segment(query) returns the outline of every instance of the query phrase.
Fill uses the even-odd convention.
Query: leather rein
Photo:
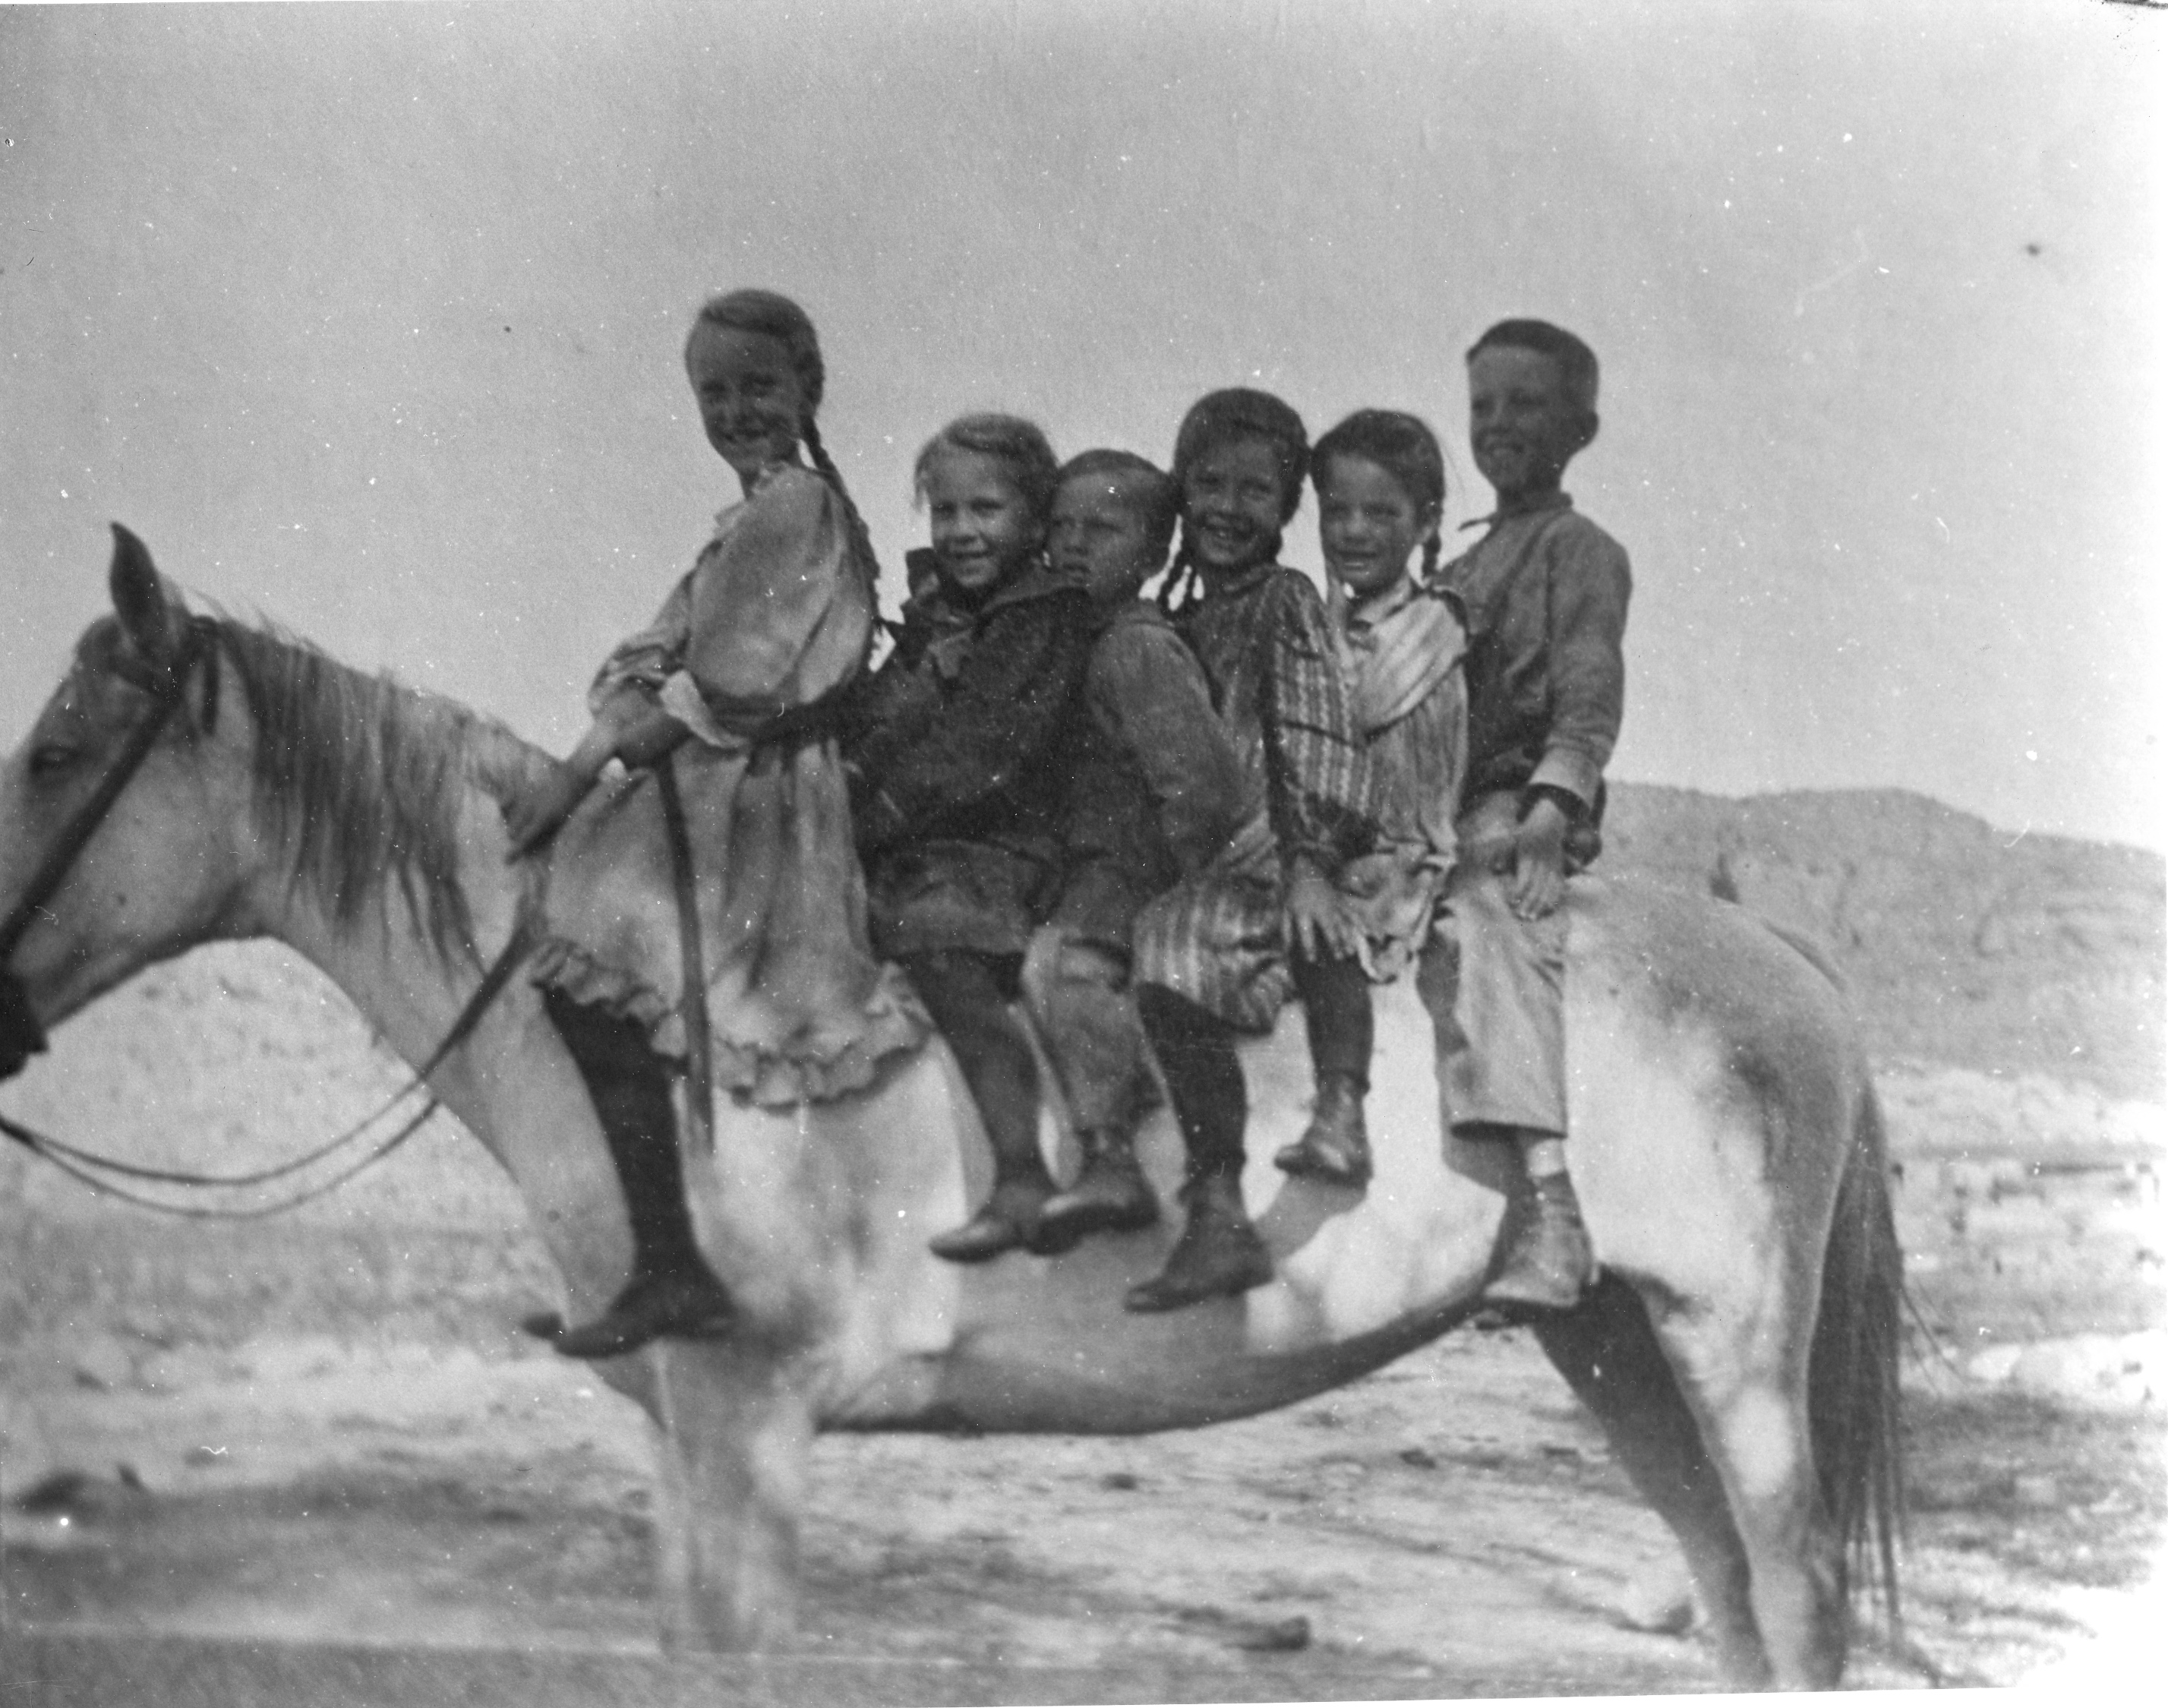
[[[408,1082],[369,1115],[332,1140],[287,1163],[250,1173],[221,1175],[148,1168],[82,1149],[0,1115],[0,1131],[95,1191],[167,1214],[198,1218],[252,1219],[283,1211],[333,1189],[405,1143],[441,1106],[433,1094],[400,1129],[332,1178],[270,1205],[237,1208],[172,1205],[116,1185],[102,1175],[202,1189],[257,1186],[292,1175],[345,1147],[419,1089],[467,1038],[533,945],[530,916],[523,909],[509,939],[429,1057]],[[184,701],[199,662],[207,675],[202,728],[207,735],[215,726],[221,650],[215,620],[192,615],[177,650],[162,671],[138,684],[151,692],[152,704],[46,854],[0,924],[0,1078],[11,1074],[47,1044],[20,980],[6,964]]]

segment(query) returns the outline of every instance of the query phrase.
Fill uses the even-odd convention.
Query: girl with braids
[[[1303,1002],[1318,1093],[1314,1117],[1302,1140],[1276,1158],[1289,1172],[1359,1187],[1370,1171],[1363,1112],[1373,1033],[1360,921],[1337,886],[1348,862],[1372,844],[1368,767],[1336,660],[1325,606],[1308,577],[1276,564],[1282,530],[1298,507],[1308,460],[1307,435],[1296,412],[1268,393],[1235,389],[1208,395],[1189,411],[1177,436],[1172,472],[1182,494],[1182,544],[1162,597],[1168,604],[1192,576],[1202,590],[1174,619],[1201,662],[1223,724],[1243,762],[1255,810],[1214,865],[1146,907],[1134,927],[1132,970],[1140,1016],[1156,1052],[1189,1152],[1187,1225],[1163,1274],[1131,1290],[1128,1308],[1156,1312],[1248,1290],[1271,1279],[1271,1257],[1245,1213],[1241,1191],[1247,1104],[1234,1036],[1269,1029],[1291,986]]]
[[[1420,952],[1454,861],[1454,822],[1467,752],[1467,701],[1463,669],[1466,634],[1455,598],[1434,588],[1445,482],[1441,447],[1427,424],[1411,414],[1366,409],[1352,415],[1319,439],[1311,455],[1332,629],[1355,722],[1370,759],[1380,848],[1354,863],[1347,880],[1369,941],[1374,976],[1390,978]],[[1422,556],[1420,580],[1410,573],[1419,546]]]
[[[713,536],[651,625],[616,647],[589,695],[595,721],[568,759],[506,807],[515,857],[556,838],[548,889],[547,933],[534,966],[547,1008],[592,1092],[626,1197],[635,1247],[630,1280],[598,1319],[568,1330],[550,1317],[529,1322],[569,1356],[589,1359],[624,1353],[660,1336],[712,1335],[730,1325],[733,1302],[698,1252],[685,1194],[668,1075],[689,1054],[678,895],[655,769],[669,768],[690,835],[715,1089],[770,1108],[837,1097],[869,1084],[885,1057],[922,1043],[930,1023],[898,973],[874,959],[867,937],[863,883],[848,843],[849,805],[828,709],[865,667],[876,622],[875,562],[864,530],[814,424],[826,375],[813,325],[797,304],[770,292],[742,289],[713,299],[699,312],[687,343],[685,362],[708,440],[736,475],[745,498],[718,516]],[[605,781],[611,759],[631,769]]]
[[[932,562],[906,609],[896,649],[854,696],[847,742],[858,843],[868,872],[874,946],[904,966],[955,1055],[983,1120],[995,1157],[995,1182],[987,1202],[964,1225],[932,1242],[936,1254],[958,1263],[985,1262],[1019,1246],[1044,1254],[1074,1243],[1079,1234],[1042,1229],[1042,1208],[1056,1190],[1039,1151],[1039,1083],[1029,1040],[1011,1011],[1036,917],[1058,877],[1065,787],[1061,739],[1092,642],[1087,592],[1047,566],[1044,551],[1059,474],[1053,452],[1037,426],[1012,416],[975,413],[950,423],[921,450],[914,474],[931,522]]]

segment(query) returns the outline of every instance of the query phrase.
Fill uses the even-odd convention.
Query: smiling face
[[[795,459],[803,425],[811,414],[804,386],[783,341],[773,337],[701,322],[690,336],[686,357],[688,371],[709,441],[748,487],[765,467]]]
[[[1278,450],[1270,440],[1256,435],[1224,439],[1199,453],[1186,471],[1183,482],[1183,519],[1194,559],[1206,572],[1228,574],[1251,567],[1272,556],[1283,523],[1284,495]]]
[[[1163,565],[1165,552],[1153,538],[1145,501],[1133,477],[1097,473],[1076,476],[1061,485],[1055,498],[1049,533],[1049,550],[1055,568],[1081,580],[1096,604],[1112,605],[1135,597],[1145,582]]]
[[[1496,491],[1501,506],[1542,497],[1556,488],[1567,462],[1594,436],[1594,416],[1573,401],[1559,361],[1546,353],[1495,344],[1479,349],[1469,361],[1471,445],[1478,468]]]
[[[1044,540],[1044,531],[1021,489],[1002,460],[945,444],[936,452],[924,471],[923,488],[931,524],[931,540],[942,575],[952,585],[970,593],[984,593],[998,586],[1026,565]]]
[[[1387,591],[1406,576],[1411,556],[1437,531],[1437,508],[1420,507],[1395,475],[1367,458],[1343,454],[1331,457],[1319,472],[1320,545],[1327,567],[1359,604]]]

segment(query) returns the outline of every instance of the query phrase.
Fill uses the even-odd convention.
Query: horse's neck
[[[576,1065],[541,1012],[537,991],[516,973],[481,1014],[471,1034],[431,1077],[431,1088],[509,1173],[571,1289],[576,1306],[605,1297],[621,1279],[627,1252],[622,1210],[605,1141]],[[471,950],[442,948],[395,876],[387,873],[379,903],[351,925],[333,919],[312,889],[268,870],[251,888],[250,934],[274,937],[302,955],[336,983],[385,1046],[417,1070],[433,1056],[512,933],[523,898],[520,875],[505,862],[506,840],[496,801],[471,788],[460,811],[459,876],[473,927]]]

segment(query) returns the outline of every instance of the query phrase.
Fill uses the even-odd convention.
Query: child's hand
[[[1508,889],[1508,899],[1515,913],[1525,921],[1545,918],[1557,907],[1564,894],[1566,814],[1555,801],[1540,794],[1522,820],[1513,838],[1513,872]]]
[[[1358,922],[1335,886],[1310,861],[1298,857],[1291,863],[1285,911],[1291,944],[1295,950],[1315,960],[1339,957],[1361,957],[1365,946]]]
[[[517,862],[545,843],[571,814],[591,788],[594,779],[569,764],[559,763],[543,782],[523,790],[503,811],[510,842],[507,863]]]

